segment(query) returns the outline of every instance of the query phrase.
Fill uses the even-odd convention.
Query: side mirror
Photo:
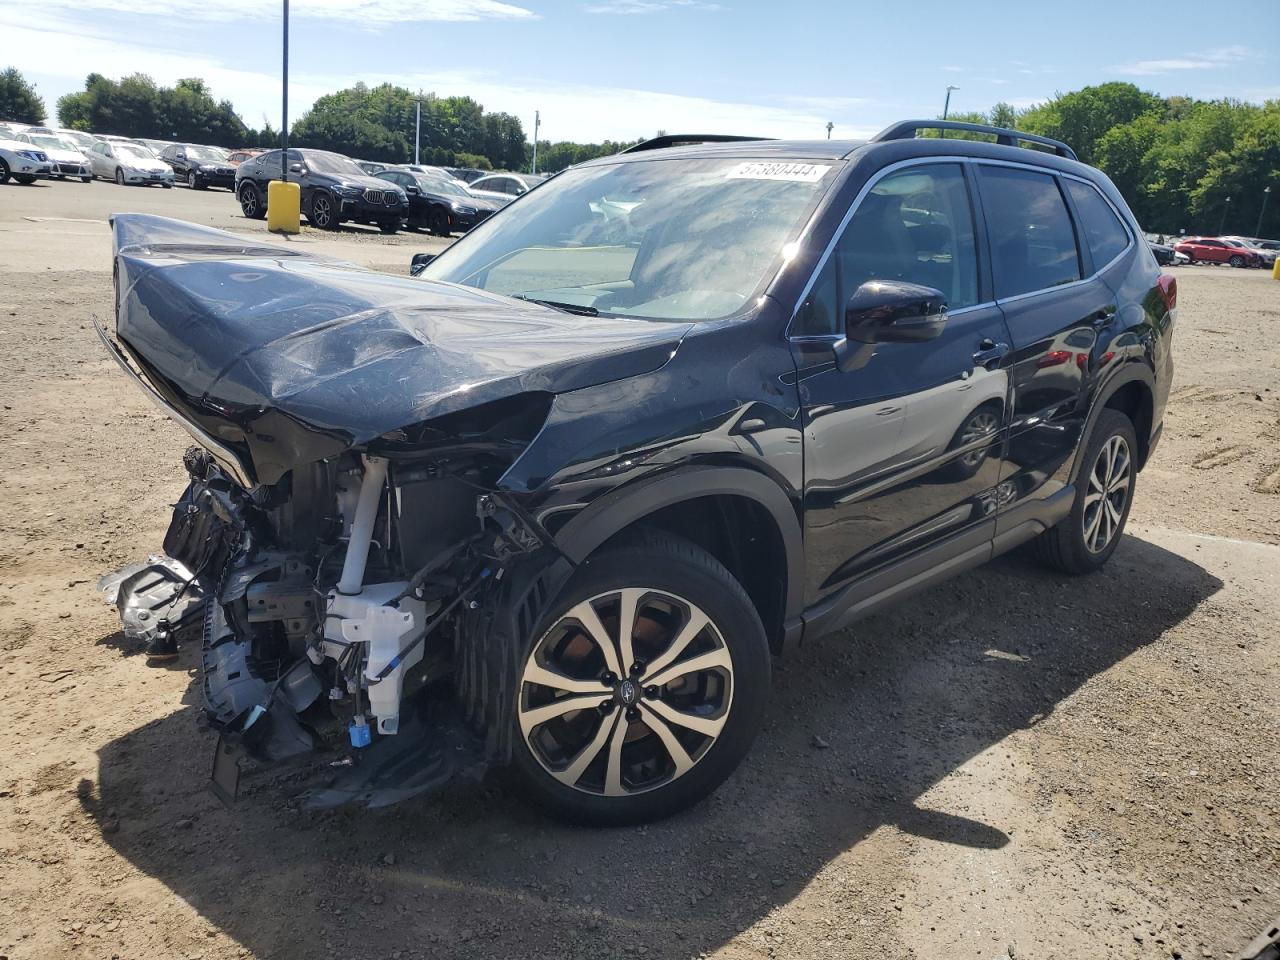
[[[415,196],[420,195],[421,192],[419,188],[415,186],[407,186],[404,188],[407,195]]]
[[[417,276],[436,258],[437,254],[423,253],[419,253],[412,255],[410,273],[413,276]]]
[[[306,173],[306,169],[302,163],[294,163],[288,166],[289,171],[300,175]]]
[[[873,280],[861,284],[847,302],[845,313],[845,338],[835,344],[837,363],[841,370],[856,369],[866,364],[874,350],[863,349],[879,343],[917,343],[934,339],[940,335],[946,324],[946,297],[936,289],[917,284],[891,280]]]

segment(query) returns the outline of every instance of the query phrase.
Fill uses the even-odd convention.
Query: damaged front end
[[[159,654],[199,640],[205,717],[220,736],[214,782],[224,798],[235,796],[242,756],[272,763],[321,754],[332,781],[310,792],[309,802],[323,806],[355,801],[378,806],[429,790],[464,769],[508,758],[517,646],[550,579],[570,565],[501,479],[543,428],[558,393],[655,369],[668,358],[686,326],[597,320],[585,338],[574,316],[465,288],[383,276],[158,217],[116,216],[116,329],[98,332],[120,366],[198,441],[184,459],[191,482],[176,505],[161,555],[103,578],[103,593],[120,611],[125,632]]]
[[[103,578],[104,595],[120,609],[126,633],[153,649],[166,643],[201,643],[201,682],[206,720],[221,736],[215,764],[215,787],[228,800],[236,794],[241,754],[261,762],[286,761],[322,751],[340,776],[307,797],[314,807],[357,801],[378,807],[433,788],[465,768],[481,768],[490,752],[465,719],[456,690],[455,665],[476,660],[462,647],[477,641],[466,620],[489,612],[516,560],[541,569],[554,562],[556,553],[547,536],[493,485],[546,413],[546,399],[524,397],[451,418],[454,436],[435,426],[431,442],[412,449],[400,438],[294,470],[277,484],[246,491],[204,451],[193,446],[184,459],[191,483],[175,507],[163,555]]]

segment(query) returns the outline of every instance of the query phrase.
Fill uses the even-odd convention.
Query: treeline
[[[1280,197],[1263,212],[1265,187],[1280,188],[1280,100],[1259,106],[1235,100],[1202,101],[1184,97],[1161,97],[1128,83],[1113,82],[1055,96],[1045,103],[1020,112],[1006,104],[998,104],[987,114],[954,114],[951,119],[987,122],[1058,139],[1070,144],[1083,162],[1097,166],[1111,177],[1146,231],[1176,234],[1184,228],[1188,234],[1230,233],[1280,237]]]

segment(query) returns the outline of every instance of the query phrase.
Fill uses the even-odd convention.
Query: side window
[[[1129,245],[1129,234],[1113,209],[1095,187],[1080,181],[1064,178],[1063,182],[1072,197],[1091,251],[1095,270],[1107,265]]]
[[[272,164],[279,165],[280,161],[280,151],[276,150],[258,156],[253,162],[265,166]]]
[[[944,293],[949,310],[976,305],[978,286],[976,248],[972,214],[963,173],[959,164],[918,164],[882,177],[862,199],[798,313],[792,332],[796,336],[840,333],[844,304],[862,283],[878,279],[900,280],[932,287]]]
[[[1081,278],[1080,263],[1073,226],[1055,177],[1026,170],[980,165],[983,202],[991,244],[997,297],[1002,298],[1070,283]]]

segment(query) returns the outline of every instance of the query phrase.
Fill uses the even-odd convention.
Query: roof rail
[[[683,145],[694,145],[704,143],[737,142],[754,141],[773,139],[760,137],[735,135],[707,134],[665,134],[648,140],[643,141],[624,150],[620,153],[629,153],[660,149]]]
[[[994,135],[998,144],[1017,147],[1019,140],[1051,147],[1056,155],[1073,160],[1078,159],[1073,149],[1065,143],[1041,136],[983,124],[944,120],[908,120],[891,125],[872,137],[870,143],[914,138],[919,130],[955,130]]]

